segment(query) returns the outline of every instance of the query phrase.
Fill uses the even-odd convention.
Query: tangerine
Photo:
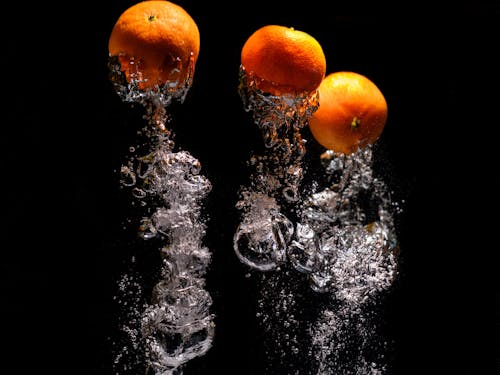
[[[383,131],[387,120],[388,110],[387,103],[383,94],[373,82],[365,76],[355,72],[342,71],[329,74],[324,78],[319,87],[319,107],[312,115],[309,120],[309,128],[316,141],[324,147],[337,153],[350,154],[368,145],[375,143]]]
[[[317,40],[308,33],[284,26],[278,25],[266,25],[255,31],[246,41],[241,52],[241,63],[247,75],[256,82],[256,87],[262,91],[270,93],[274,95],[310,93],[317,89],[325,75],[326,69],[326,59],[321,46]]]
[[[183,7],[166,0],[146,0],[131,6],[122,13],[113,27],[108,44],[109,56],[118,56],[121,68],[128,82],[137,81],[140,89],[152,88],[156,85],[161,85],[167,82],[175,82],[182,83],[194,73],[194,68],[199,54],[200,44],[200,34],[196,23]]]

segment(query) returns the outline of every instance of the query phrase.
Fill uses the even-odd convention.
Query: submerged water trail
[[[234,250],[240,260],[252,268],[262,271],[268,271],[274,269],[285,262],[287,247],[293,232],[293,225],[289,217],[290,212],[284,213],[289,205],[299,200],[299,188],[303,175],[302,161],[305,151],[305,146],[300,131],[311,114],[318,108],[318,95],[288,96],[272,96],[257,90],[247,78],[244,69],[240,67],[240,96],[243,101],[245,110],[253,114],[254,121],[261,131],[264,140],[265,148],[263,155],[253,155],[248,162],[250,169],[249,185],[240,189],[240,199],[235,206],[241,211],[241,220],[234,237]]]
[[[381,298],[391,287],[397,274],[397,256],[398,246],[394,221],[395,205],[385,183],[374,175],[372,164],[373,152],[370,146],[350,155],[337,155],[328,150],[322,157],[327,186],[311,190],[301,206],[300,219],[292,246],[294,255],[291,259],[296,269],[307,274],[312,289],[328,297],[309,331],[317,357],[317,374],[331,374],[337,371],[343,374],[384,374],[387,366],[384,360],[385,351],[388,350],[386,339],[381,335],[378,318]]]
[[[159,256],[159,270],[157,279],[152,287],[147,287],[140,274],[134,267],[135,257],[131,262],[131,270],[120,279],[118,303],[125,312],[121,327],[126,339],[119,342],[115,359],[115,371],[116,375],[135,374],[142,368],[141,372],[159,375],[182,374],[183,366],[192,359],[205,354],[211,347],[214,334],[214,315],[210,312],[212,301],[211,296],[205,289],[205,274],[211,259],[210,251],[203,243],[207,223],[202,218],[203,201],[211,190],[211,183],[202,175],[200,162],[187,151],[176,151],[171,132],[168,127],[170,120],[166,109],[174,99],[183,101],[191,85],[191,78],[180,84],[165,85],[152,90],[137,90],[137,82],[126,83],[115,61],[110,61],[111,79],[123,101],[143,104],[146,112],[144,117],[148,122],[140,132],[145,144],[132,146],[130,158],[120,169],[121,186],[130,191],[133,205],[140,208],[141,217],[137,235],[146,243],[152,244]]]
[[[258,316],[271,343],[266,354],[274,358],[283,365],[299,353],[308,366],[288,367],[289,373],[322,375],[338,373],[347,374],[380,374],[385,372],[384,356],[385,340],[379,333],[377,320],[380,297],[389,290],[397,274],[397,239],[393,216],[397,208],[384,181],[375,175],[373,168],[373,151],[370,145],[350,155],[336,154],[332,151],[326,151],[317,162],[321,163],[321,178],[305,176],[314,181],[306,186],[304,178],[303,158],[306,144],[299,133],[318,106],[318,97],[314,95],[299,97],[278,97],[264,94],[247,81],[243,68],[240,77],[240,94],[246,111],[252,112],[254,121],[261,131],[266,148],[264,155],[252,155],[248,165],[253,168],[248,186],[242,186],[236,207],[241,211],[241,221],[234,235],[234,250],[239,259],[253,270],[262,273]],[[299,317],[308,319],[307,324],[299,323]],[[307,284],[310,293],[303,291],[302,284]]]

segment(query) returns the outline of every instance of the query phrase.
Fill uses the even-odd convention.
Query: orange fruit
[[[149,88],[169,82],[184,82],[193,71],[200,50],[200,35],[197,25],[190,15],[180,6],[165,0],[152,0],[140,2],[126,9],[119,17],[112,30],[108,44],[109,56],[118,56],[122,70],[129,82],[133,79],[139,80],[139,89]]]
[[[288,27],[277,25],[266,25],[253,33],[246,41],[241,52],[241,64],[250,78],[255,80],[257,88],[273,95],[310,93],[317,89],[325,75],[326,69],[326,59],[321,46],[317,40],[307,33]]]
[[[329,74],[324,78],[319,87],[319,107],[309,119],[309,128],[316,141],[324,147],[337,153],[350,154],[365,146],[373,144],[380,136],[386,124],[388,112],[387,104],[384,96],[377,86],[368,78],[355,72],[342,71]]]

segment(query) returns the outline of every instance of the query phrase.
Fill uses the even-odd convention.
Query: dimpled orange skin
[[[172,82],[186,79],[189,72],[190,59],[193,59],[193,69],[198,57],[200,48],[200,35],[197,25],[190,15],[181,7],[171,2],[164,0],[152,0],[139,2],[125,10],[120,16],[113,28],[109,39],[108,48],[110,56],[119,56],[121,67],[129,83],[133,74],[146,81],[139,84],[140,89],[150,88],[156,85],[160,85],[168,81]],[[135,64],[129,64],[132,57]],[[180,71],[174,70],[180,67]]]
[[[374,144],[380,136],[386,124],[388,113],[387,103],[383,94],[373,82],[363,75],[353,72],[335,72],[326,76],[319,87],[319,108],[314,112],[309,120],[309,128],[316,141],[324,147],[337,153],[350,154],[368,145]]]
[[[261,90],[275,95],[290,94],[294,95],[312,92],[317,89],[325,75],[326,69],[326,59],[321,46],[315,38],[304,32],[288,27],[277,25],[267,25],[255,31],[246,41],[241,52],[241,63],[247,73],[255,78],[257,87]]]

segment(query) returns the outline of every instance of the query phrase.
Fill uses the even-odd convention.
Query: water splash
[[[255,169],[250,176],[251,185],[241,188],[239,200],[235,206],[241,211],[241,221],[234,235],[234,250],[240,261],[256,271],[276,271],[269,276],[262,275],[259,317],[273,345],[281,365],[299,351],[307,360],[307,368],[298,373],[323,375],[335,373],[350,374],[382,374],[387,366],[383,363],[385,342],[377,330],[377,304],[383,294],[390,289],[397,274],[397,261],[398,247],[393,216],[396,206],[383,180],[373,174],[373,151],[370,145],[350,155],[338,154],[327,150],[321,157],[321,178],[310,177],[314,181],[307,186],[304,181],[303,157],[305,153],[305,142],[300,135],[300,131],[318,106],[317,94],[299,97],[275,96],[265,94],[255,88],[255,82],[249,81],[241,68],[239,92],[246,111],[252,111],[254,121],[261,131],[266,148],[264,156],[252,156],[248,165]],[[296,280],[306,281],[311,294],[304,291]],[[298,324],[300,313],[309,319],[307,326]],[[291,374],[297,369],[289,368]]]
[[[180,375],[184,364],[196,357],[203,355],[211,348],[214,334],[213,316],[210,312],[212,300],[205,288],[205,274],[212,255],[202,243],[207,224],[201,219],[202,201],[211,190],[211,183],[202,175],[200,162],[187,151],[176,151],[171,132],[166,126],[170,120],[166,109],[173,100],[183,101],[191,85],[194,62],[190,66],[191,73],[186,81],[173,83],[144,90],[138,90],[139,78],[132,78],[130,83],[126,82],[116,57],[110,59],[110,78],[123,101],[142,104],[146,110],[147,125],[139,133],[145,140],[145,145],[130,147],[131,157],[121,168],[121,186],[129,190],[136,206],[140,207],[142,216],[138,230],[139,237],[156,245],[161,261],[159,277],[151,289],[146,291],[138,278],[124,277],[120,284],[121,297],[118,299],[124,309],[128,308],[127,321],[123,326],[129,340],[119,350],[115,360],[116,374],[137,373],[142,361],[143,372],[153,371],[156,375]],[[129,289],[146,296],[126,298]],[[130,354],[143,349],[143,354]]]
[[[293,225],[289,218],[282,211],[282,207],[299,200],[299,186],[303,176],[302,159],[305,152],[305,143],[300,134],[300,130],[314,111],[318,108],[318,94],[295,96],[273,96],[258,90],[253,80],[248,78],[243,67],[240,67],[240,78],[239,93],[246,111],[252,112],[254,121],[261,131],[266,149],[263,155],[253,155],[248,164],[253,170],[250,174],[250,185],[240,190],[240,199],[235,206],[241,211],[241,220],[234,237],[234,251],[242,262],[255,269],[262,271],[268,271],[276,268],[286,260],[286,249],[293,233]]]

